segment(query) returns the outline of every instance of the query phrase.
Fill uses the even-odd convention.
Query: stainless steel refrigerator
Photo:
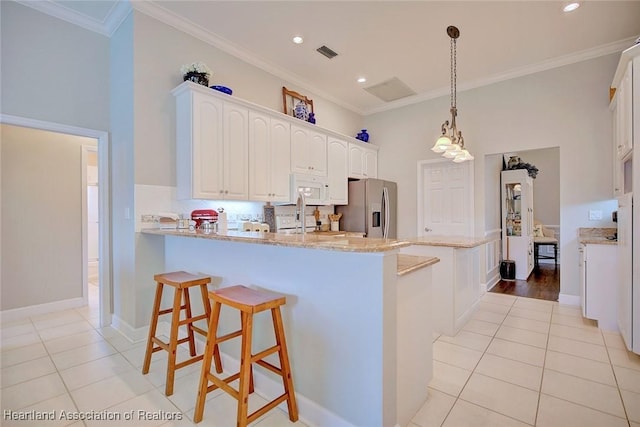
[[[376,179],[365,179],[349,182],[348,205],[336,206],[336,213],[343,213],[340,222],[340,230],[365,233],[365,237],[378,238],[397,238],[397,183]]]

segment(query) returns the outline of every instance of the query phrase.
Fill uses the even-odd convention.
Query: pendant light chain
[[[450,72],[451,78],[451,106],[456,108],[457,104],[457,98],[456,94],[457,90],[457,82],[456,84],[457,76],[457,66],[456,55],[457,51],[456,46],[456,38],[451,38],[450,48],[451,60],[451,74]]]
[[[450,97],[451,109],[450,107],[451,120],[446,120],[441,127],[441,134],[434,145],[431,150],[436,153],[442,154],[446,158],[451,159],[457,163],[473,160],[473,156],[466,150],[462,132],[458,130],[456,121],[457,113],[457,39],[460,35],[459,29],[454,26],[449,26],[446,31],[450,39]]]

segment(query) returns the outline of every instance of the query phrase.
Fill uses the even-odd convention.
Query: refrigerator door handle
[[[389,198],[388,188],[383,186],[383,197],[382,201],[383,207],[383,238],[388,238],[389,230],[389,217],[390,213]]]

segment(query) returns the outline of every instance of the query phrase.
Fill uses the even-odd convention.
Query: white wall
[[[612,171],[611,120],[608,108],[608,89],[619,58],[618,53],[463,92],[458,94],[458,125],[465,137],[465,143],[475,157],[475,205],[476,235],[484,235],[486,222],[485,210],[485,181],[485,155],[542,148],[560,147],[560,194],[561,256],[564,261],[561,271],[561,294],[579,295],[577,237],[579,227],[607,226],[608,222],[595,223],[588,220],[588,209],[603,208],[605,217],[613,208],[611,182]],[[373,115],[365,118],[365,125],[380,147],[379,176],[399,182],[399,237],[407,237],[416,233],[416,161],[438,157],[430,149],[438,135],[441,123],[448,118],[448,96],[423,103]]]
[[[1,270],[1,310],[15,309],[82,297],[82,192],[82,145],[96,146],[96,140],[92,139],[2,124],[0,128],[0,139],[2,187],[1,191],[2,225],[1,245],[2,249]]]
[[[1,84],[2,102],[0,106],[1,113],[98,130],[107,130],[109,123],[109,38],[65,22],[11,1],[0,1],[1,61]]]

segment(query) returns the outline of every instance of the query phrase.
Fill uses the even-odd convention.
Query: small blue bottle
[[[310,111],[309,116],[307,121],[312,124],[316,124],[315,113],[311,112]]]
[[[361,132],[357,134],[356,139],[358,139],[364,142],[368,142],[369,138],[369,134],[368,134],[366,129],[362,129],[362,131]]]

